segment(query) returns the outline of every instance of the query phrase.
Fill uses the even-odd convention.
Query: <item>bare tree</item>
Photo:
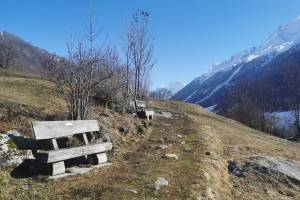
[[[125,49],[126,62],[127,70],[127,87],[129,93],[129,85],[130,87],[129,81],[130,65],[133,65],[134,73],[134,79],[133,94],[135,98],[140,98],[142,94],[143,83],[145,78],[148,74],[148,72],[152,69],[153,65],[152,61],[153,51],[153,37],[149,34],[148,29],[149,13],[147,12],[138,10],[133,16],[128,28],[127,33],[127,45]]]
[[[102,48],[98,49],[94,45],[96,38],[93,28],[92,18],[91,18],[85,40],[77,40],[76,42],[72,41],[67,42],[68,55],[67,59],[60,59],[58,63],[58,58],[54,56],[50,61],[46,62],[46,66],[48,70],[51,80],[55,83],[58,90],[63,96],[67,104],[69,112],[70,119],[74,120],[77,119],[86,119],[91,102],[91,98],[95,92],[96,88],[105,80],[111,77],[113,73],[112,66],[109,59],[112,52],[110,49],[103,51]]]
[[[233,87],[229,93],[224,99],[223,103],[221,104],[219,113],[225,116],[233,119],[253,128],[261,130],[266,132],[273,133],[274,129],[274,123],[268,118],[267,112],[273,109],[275,104],[271,98],[272,89],[271,85],[268,81],[264,80],[254,80],[250,81],[246,81],[240,82]]]
[[[151,98],[165,100],[169,99],[172,95],[172,91],[167,88],[160,88],[156,89],[157,90],[151,92],[150,95]]]
[[[111,71],[113,72],[111,77],[108,79],[104,80],[101,84],[97,86],[96,95],[96,99],[101,101],[105,101],[106,106],[110,105],[112,109],[113,108],[117,107],[121,108],[117,110],[123,110],[125,105],[124,104],[123,94],[126,93],[127,88],[126,87],[127,84],[126,79],[126,70],[125,65],[120,64],[120,60],[118,55],[116,51],[112,50],[110,54],[108,54],[106,58],[107,62],[110,67]]]
[[[291,64],[287,66],[286,66],[283,71],[283,77],[287,84],[287,86],[285,90],[287,94],[288,98],[288,101],[291,108],[294,112],[295,124],[297,129],[298,135],[299,138],[300,136],[300,72],[299,65],[297,64]]]

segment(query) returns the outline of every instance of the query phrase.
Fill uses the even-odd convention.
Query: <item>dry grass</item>
[[[3,71],[0,71],[0,101],[7,101],[18,104],[25,105],[36,108],[43,109],[50,111],[56,110],[64,108],[64,103],[61,97],[60,99],[54,89],[53,84],[47,81],[40,79],[35,76],[30,76],[15,74],[3,73]]]
[[[275,180],[269,177],[253,172],[248,172],[245,177],[239,178],[229,174],[227,168],[227,161],[232,159],[237,160],[242,160],[251,155],[262,154],[275,156],[300,161],[300,144],[291,142],[251,129],[233,121],[208,112],[195,105],[172,101],[150,102],[151,106],[158,109],[167,109],[171,111],[183,113],[183,117],[178,119],[165,119],[155,118],[151,127],[142,132],[138,132],[137,127],[143,126],[141,121],[129,115],[123,115],[95,106],[92,117],[98,119],[112,135],[114,139],[115,152],[111,159],[112,163],[111,167],[99,169],[81,176],[71,177],[56,181],[49,181],[43,177],[31,179],[14,179],[9,174],[12,168],[1,171],[0,176],[0,198],[5,199],[295,199],[299,198],[299,186],[287,182]],[[164,187],[159,191],[154,190],[154,183],[158,177],[163,177],[169,181],[169,185]],[[33,100],[34,108],[38,107],[40,100],[44,95],[37,97],[32,97],[32,93],[25,93],[30,94],[27,98]],[[174,153],[180,158],[176,160],[163,158],[165,153]],[[119,128],[124,126],[128,127],[130,131],[126,134],[119,132]],[[161,144],[165,144],[169,147],[163,150],[156,147]],[[127,191],[129,189],[137,190],[137,194]],[[17,97],[11,94],[15,101],[19,102]],[[13,90],[17,91],[19,86],[15,85]],[[36,86],[28,84],[28,89]],[[28,105],[32,106],[29,100]]]
[[[60,98],[54,89],[53,84],[47,81],[43,80],[39,77],[22,73],[4,70],[0,70],[0,133],[12,129],[17,129],[26,135],[30,135],[30,122],[33,120],[47,120],[58,118],[60,119],[65,110],[65,104],[62,98]]]

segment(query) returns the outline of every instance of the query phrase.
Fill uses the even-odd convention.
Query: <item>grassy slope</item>
[[[300,145],[256,131],[233,121],[208,112],[198,106],[177,102],[152,102],[152,107],[171,110],[184,113],[184,117],[180,119],[154,119],[152,130],[142,135],[132,131],[126,136],[119,134],[116,129],[110,129],[115,137],[119,137],[115,154],[112,158],[112,167],[104,168],[82,176],[70,177],[56,182],[32,179],[15,179],[9,176],[10,169],[4,170],[0,176],[0,198],[7,199],[152,199],[156,198],[163,199],[300,199],[298,187],[250,174],[242,178],[233,177],[228,174],[227,163],[229,159],[243,160],[246,156],[258,154],[272,155],[294,160],[300,161]],[[10,92],[0,86],[0,98],[4,96],[10,96],[9,101],[18,104],[22,103],[35,109],[50,110],[55,105],[62,105],[61,100],[51,102],[51,108],[44,102],[49,99],[47,94],[54,94],[49,92],[34,95],[33,91],[40,85],[49,84],[34,77],[18,77],[14,75],[9,78],[0,75],[0,80],[9,86]],[[128,116],[122,116],[112,112],[107,119],[112,126],[117,127],[121,124],[133,124],[138,122]],[[154,189],[154,183],[159,176],[166,178],[170,184],[157,193]],[[169,160],[162,157],[166,153],[174,153],[178,155],[179,160]],[[168,144],[168,148],[164,150],[156,148],[161,144]],[[93,117],[99,116],[102,108],[96,108]],[[36,80],[35,84],[28,83],[27,79]],[[135,189],[137,194],[125,190],[127,189]],[[23,95],[26,101],[18,98],[19,94]],[[15,80],[21,81],[16,86]],[[112,117],[115,121],[109,121]],[[23,91],[23,87],[28,88]]]
[[[47,81],[43,80],[39,76],[17,72],[4,70],[0,70],[0,133],[6,131],[10,129],[17,129],[21,130],[26,134],[30,134],[30,122],[35,119],[39,119],[43,120],[59,118],[60,117],[55,115],[60,115],[65,111],[64,101],[60,98],[58,96],[54,89],[53,84]]]
[[[56,110],[55,106],[62,107],[63,103],[62,99],[58,98],[53,88],[53,84],[44,80],[42,80],[37,76],[16,72],[11,72],[0,70],[0,100],[5,100],[14,103],[21,104],[29,106],[36,108],[44,108],[50,110]]]

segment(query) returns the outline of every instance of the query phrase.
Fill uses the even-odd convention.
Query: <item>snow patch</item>
[[[197,101],[196,100],[196,104],[198,104],[209,98],[210,97],[206,97],[201,99]]]
[[[210,112],[214,112],[215,107],[218,105],[216,103],[215,105],[204,108]]]
[[[192,94],[187,97],[184,101],[188,101],[198,90],[197,88]]]
[[[249,62],[254,59],[258,57],[259,57],[259,55],[255,55],[254,53],[254,55],[252,54],[250,55],[246,58],[246,62]]]
[[[217,63],[210,66],[207,69],[203,74],[204,75],[210,77],[216,73],[220,71],[224,71],[231,70],[235,66],[242,63],[249,62],[258,57],[273,53],[275,52],[277,54],[287,50],[295,44],[300,43],[300,19],[299,17],[285,24],[278,27],[269,37],[268,41],[264,44],[257,47],[253,47],[240,53],[236,54],[225,60],[222,63],[218,64]]]
[[[179,81],[176,82],[172,82],[167,85],[167,88],[173,93],[171,94],[175,94],[183,88],[185,87],[185,84],[181,82],[177,82]]]
[[[207,98],[211,97],[211,96],[223,87],[229,84],[229,83],[233,78],[240,70],[242,67],[238,67],[231,75],[227,80],[216,87],[211,91]]]

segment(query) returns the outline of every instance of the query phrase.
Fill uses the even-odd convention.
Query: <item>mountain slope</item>
[[[44,63],[50,54],[46,51],[34,46],[23,40],[10,33],[6,32],[0,32],[0,68],[8,68],[16,70],[19,70],[27,72],[39,72],[42,70]],[[7,62],[7,57],[9,59]]]
[[[278,29],[271,34],[268,40],[265,44],[258,47],[254,47],[239,54],[237,54],[226,60],[222,63],[211,67],[201,76],[195,79],[180,91],[173,96],[172,99],[181,100],[202,105],[202,106],[207,107],[213,106],[222,102],[224,98],[232,88],[235,85],[246,80],[255,80],[263,74],[267,77],[275,79],[278,74],[271,71],[277,70],[276,64],[284,62],[282,59],[286,59],[287,56],[293,57],[297,57],[298,53],[298,44],[300,41],[300,19],[298,18],[282,26],[278,27]]]
[[[228,160],[234,160],[247,159],[253,155],[264,155],[278,157],[285,159],[300,161],[299,152],[299,144],[280,139],[249,128],[234,121],[206,111],[198,106],[185,103],[166,101],[162,102],[152,102],[150,107],[183,113],[183,117],[178,119],[168,118],[154,118],[150,132],[137,139],[137,144],[131,144],[129,149],[123,148],[138,135],[129,133],[129,140],[124,140],[127,136],[123,134],[119,134],[124,145],[116,144],[114,153],[111,158],[112,166],[105,168],[99,168],[87,174],[67,178],[55,181],[40,181],[47,179],[34,178],[15,179],[9,175],[11,168],[0,171],[1,185],[0,199],[123,199],[252,199],[298,199],[300,194],[299,185],[279,176],[271,177],[262,173],[245,172],[243,177],[234,176],[228,172]],[[161,187],[159,191],[155,191],[155,183],[158,177],[166,178],[168,185]],[[169,159],[164,156],[168,153],[176,154],[179,159]],[[27,185],[31,185],[28,191]]]
[[[168,84],[166,88],[169,89],[172,93],[173,94],[174,94],[181,90],[185,85],[186,84],[176,81],[178,82],[172,82]]]

